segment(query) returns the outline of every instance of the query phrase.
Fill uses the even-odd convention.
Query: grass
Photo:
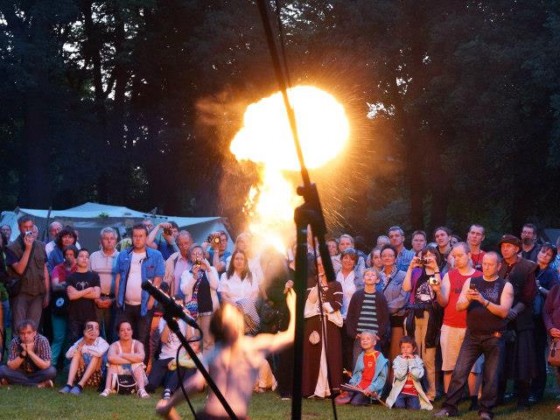
[[[159,393],[146,401],[134,396],[112,395],[106,399],[98,396],[97,392],[87,389],[80,397],[59,394],[56,389],[39,389],[14,386],[5,386],[0,388],[0,418],[5,419],[126,419],[156,419],[154,409]],[[369,419],[421,419],[431,418],[433,412],[402,410],[390,410],[378,405],[368,407],[337,406],[337,418],[354,420]],[[289,419],[291,410],[291,401],[282,401],[274,392],[253,395],[249,414],[252,419],[262,420],[273,419]],[[528,418],[539,419],[558,419],[559,415],[553,412],[559,401],[549,394],[546,399],[528,412],[516,413],[514,404],[500,406],[495,413],[502,418],[524,420]],[[303,419],[316,419],[325,420],[334,418],[329,400],[303,400]],[[460,404],[460,411],[463,419],[478,419],[477,413],[467,412],[468,402]],[[203,394],[198,394],[192,399],[195,409],[201,409],[205,399]],[[186,403],[178,408],[183,418],[193,418]],[[436,402],[436,411],[440,405]]]

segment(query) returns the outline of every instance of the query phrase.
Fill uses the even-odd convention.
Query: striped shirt
[[[376,295],[374,291],[374,293],[364,293],[364,300],[361,309],[360,314],[358,319],[357,328],[358,333],[368,330],[374,331],[377,334],[379,327],[377,318],[377,314],[375,302]]]

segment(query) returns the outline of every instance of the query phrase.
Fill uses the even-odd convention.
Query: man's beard
[[[522,241],[523,245],[529,246],[533,244],[533,239],[531,238],[523,238]]]

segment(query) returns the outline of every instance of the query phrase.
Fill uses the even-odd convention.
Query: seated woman
[[[119,339],[110,346],[107,357],[108,361],[108,367],[105,390],[99,395],[107,398],[113,389],[114,378],[118,375],[132,375],[136,382],[137,393],[140,398],[149,398],[149,394],[145,391],[145,385],[148,383],[144,367],[143,361],[145,357],[144,347],[142,343],[132,338],[133,333],[131,324],[126,321],[121,321],[117,326],[117,331]]]
[[[178,386],[178,376],[176,362],[176,355],[181,343],[178,337],[169,327],[165,319],[161,319],[158,328],[160,335],[161,348],[158,358],[153,361],[151,370],[148,379],[149,383],[146,387],[146,390],[151,393],[155,392],[158,386],[163,385],[164,389],[162,397],[165,400],[169,399]],[[193,362],[189,359],[185,349],[181,348],[179,355],[179,364],[182,376],[186,379],[197,371]],[[189,341],[195,337],[196,333],[192,327],[188,327],[183,320],[178,320],[178,324],[181,332]],[[190,343],[194,351],[198,353],[200,348],[200,342],[194,341]],[[182,298],[177,294],[174,298],[175,302],[182,305]]]
[[[103,359],[110,345],[100,336],[100,331],[99,324],[95,321],[88,321],[85,325],[82,338],[77,341],[66,353],[66,358],[71,359],[67,383],[59,392],[65,394],[79,395],[85,386],[89,386],[97,388],[101,382],[104,368],[103,363]],[[78,379],[77,385],[73,385],[76,379]]]

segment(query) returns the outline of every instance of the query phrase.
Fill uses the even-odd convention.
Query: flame
[[[244,125],[231,142],[230,149],[238,160],[247,160],[260,164],[260,184],[252,187],[244,209],[251,220],[249,230],[283,252],[286,248],[286,237],[293,236],[293,211],[301,202],[301,198],[296,195],[294,187],[285,177],[285,171],[295,171],[300,169],[295,147],[281,93],[274,94],[248,106],[244,116]],[[324,165],[341,153],[347,143],[349,135],[349,125],[343,106],[331,95],[313,86],[298,86],[288,90],[288,95],[295,114],[300,143],[305,163],[308,168],[317,168]]]

